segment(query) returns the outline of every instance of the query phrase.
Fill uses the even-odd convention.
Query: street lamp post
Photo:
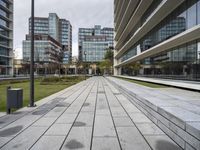
[[[36,106],[34,104],[34,0],[31,0],[31,54],[30,59],[31,57],[30,64],[30,102],[29,106],[32,107]]]
[[[86,57],[87,53],[88,52],[84,51],[85,59],[85,63],[86,65]],[[87,69],[85,65],[85,80],[86,80]]]

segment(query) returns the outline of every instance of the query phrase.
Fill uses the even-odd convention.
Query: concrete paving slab
[[[44,117],[35,122],[32,126],[40,126],[43,127],[41,126],[46,127],[47,126],[48,127],[52,125],[57,118],[58,117]]]
[[[77,116],[77,114],[69,114],[65,113],[60,117],[58,119],[58,121],[57,119],[55,123],[57,123],[60,124],[58,123],[63,124],[73,124]]]
[[[64,150],[79,149],[84,150],[89,150],[91,145],[92,128],[90,127],[73,127],[68,136],[62,148],[62,150]]]
[[[53,124],[47,131],[45,134],[47,136],[66,136],[70,130],[72,126],[72,124]]]
[[[165,133],[158,127],[153,123],[136,123],[137,128],[138,128],[143,135],[165,135]]]
[[[151,123],[150,119],[149,119],[142,113],[131,113],[129,114],[134,123]]]
[[[40,140],[36,143],[34,145],[31,149],[32,150],[58,150],[62,144],[65,138],[65,136],[42,136]]]
[[[93,112],[81,112],[76,120],[76,122],[81,122],[85,123],[85,126],[91,126],[89,127],[93,126],[94,114]]]
[[[139,132],[136,127],[117,127],[117,131],[121,145],[122,149],[127,150],[134,150],[132,149],[141,150],[149,150],[151,149],[147,143],[144,139],[142,135]]]
[[[129,117],[113,117],[115,126],[118,127],[123,127],[130,126],[128,127],[135,126]]]
[[[188,122],[186,126],[186,131],[190,133],[200,140],[200,122]]]
[[[118,141],[116,137],[94,137],[93,139],[92,150],[119,150],[121,149]]]
[[[145,137],[152,148],[152,149],[157,150],[182,150],[182,148],[181,148],[168,137],[165,135],[158,135],[156,136],[145,136]]]
[[[21,134],[5,145],[6,146],[1,147],[2,150],[9,150],[13,149],[18,150],[25,150],[30,148],[40,137],[47,129],[47,127],[30,127]]]
[[[93,136],[97,137],[101,136],[102,137],[116,137],[116,135],[114,127],[111,116],[108,116],[96,115],[94,128],[94,132]]]

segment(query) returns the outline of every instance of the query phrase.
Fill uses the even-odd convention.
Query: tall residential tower
[[[0,0],[0,76],[5,76],[14,74],[13,73],[13,0]]]
[[[200,0],[126,0],[128,1],[114,0],[115,13],[114,17],[115,23],[115,52],[114,61],[115,75],[139,75],[151,77],[157,77],[179,79],[196,80],[200,80]]]

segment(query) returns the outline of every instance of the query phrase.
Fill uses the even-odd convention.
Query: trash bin
[[[10,114],[11,113],[11,109],[13,108],[17,108],[18,109],[23,107],[23,89],[19,88],[14,88],[8,87],[7,90],[7,114]]]

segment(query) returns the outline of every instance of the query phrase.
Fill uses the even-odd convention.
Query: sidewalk
[[[41,101],[38,107],[31,110],[28,108],[22,110],[13,115],[1,117],[0,120],[0,149],[6,150],[13,149],[21,150],[25,149],[38,150],[44,150],[49,149],[54,150],[63,149],[70,150],[74,149],[97,150],[134,150],[181,150],[181,148],[174,142],[149,119],[134,105],[117,89],[103,77],[94,77],[89,79],[63,91],[56,95],[50,100],[50,96],[48,99]]]
[[[200,93],[200,82],[191,81],[179,80],[162,79],[158,78],[154,78],[140,77],[124,76],[119,76],[121,75],[115,77],[120,77],[124,78],[137,80],[139,81],[143,81],[147,82],[160,84],[165,85],[171,86],[174,87],[186,89],[190,90],[199,91]]]
[[[130,100],[142,111],[158,126],[180,146],[184,149],[188,149],[192,150],[196,149],[199,150],[200,148],[200,92],[195,92],[173,88],[165,88],[155,89],[139,85],[120,79],[112,77],[108,77],[108,80],[113,84],[120,89],[121,92],[125,93]]]

